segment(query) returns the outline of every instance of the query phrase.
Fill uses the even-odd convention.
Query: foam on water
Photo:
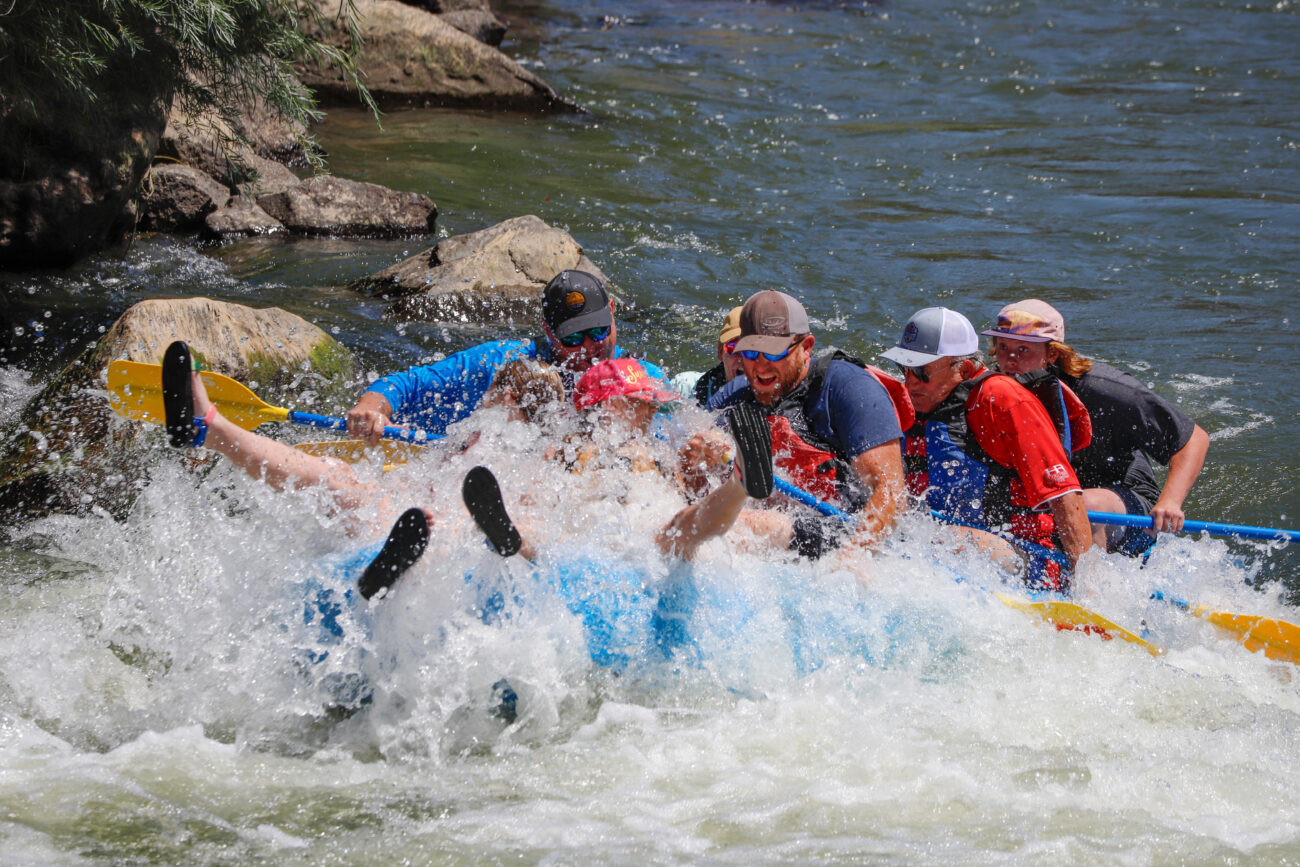
[[[1130,560],[1093,554],[1079,572],[1079,601],[1169,647],[1160,659],[1121,642],[1061,632],[1000,604],[986,589],[1001,578],[980,560],[945,548],[943,528],[909,517],[904,542],[871,558],[807,563],[746,553],[727,541],[710,542],[692,568],[662,560],[650,538],[681,503],[666,483],[616,472],[575,475],[540,457],[536,436],[489,418],[483,438],[462,455],[434,454],[390,473],[360,468],[390,495],[353,537],[312,493],[278,494],[224,466],[190,473],[176,453],[160,450],[148,487],[124,524],[103,517],[46,519],[28,530],[28,543],[64,565],[65,579],[22,582],[12,566],[0,638],[0,674],[8,705],[0,753],[0,793],[18,846],[31,855],[88,851],[144,860],[205,857],[386,860],[436,851],[455,857],[643,859],[810,860],[880,856],[925,861],[1034,860],[1288,852],[1297,837],[1289,796],[1300,776],[1294,749],[1300,698],[1288,667],[1245,652],[1204,624],[1148,599],[1153,588],[1234,611],[1287,614],[1275,600],[1250,591],[1222,541],[1188,538],[1162,541],[1145,570]],[[341,640],[303,616],[321,587],[347,588],[338,566],[359,548],[382,538],[393,515],[415,501],[439,515],[429,551],[386,599],[341,606]],[[541,551],[537,567],[489,553],[459,502],[459,480],[471,465],[485,462],[499,477],[510,509]],[[601,589],[583,604],[623,614],[609,659],[592,660],[590,628],[552,583],[578,561]],[[669,605],[686,637],[665,651],[645,626],[683,579],[693,596]],[[517,693],[517,720],[496,715],[502,679]]]

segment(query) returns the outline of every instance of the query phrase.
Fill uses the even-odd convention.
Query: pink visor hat
[[[1063,318],[1060,313],[1047,303],[1037,299],[1029,299],[1005,306],[998,314],[996,327],[980,332],[985,336],[998,337],[1029,342],[1041,342],[1056,341],[1064,344],[1065,327]]]

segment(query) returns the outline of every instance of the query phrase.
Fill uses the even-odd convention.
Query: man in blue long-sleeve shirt
[[[515,339],[489,342],[456,353],[438,362],[387,375],[372,383],[347,416],[349,435],[373,445],[379,443],[385,424],[409,422],[430,433],[444,434],[447,426],[469,415],[477,407],[498,369],[512,359],[536,359],[557,365],[570,392],[577,377],[599,361],[626,355],[617,345],[617,329],[613,314],[613,304],[600,280],[585,271],[567,270],[556,275],[542,291],[543,337],[530,340]],[[643,365],[652,376],[663,379],[663,370],[645,361]]]

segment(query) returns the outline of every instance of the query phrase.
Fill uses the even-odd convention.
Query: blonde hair
[[[1053,340],[1048,342],[1048,350],[1057,352],[1058,358],[1050,365],[1072,378],[1078,378],[1092,369],[1092,361],[1080,355],[1071,347],[1061,342]]]
[[[551,367],[543,368],[523,360],[516,359],[508,362],[497,371],[488,390],[488,395],[507,395],[529,422],[536,422],[543,410],[564,401],[564,386],[560,374]]]

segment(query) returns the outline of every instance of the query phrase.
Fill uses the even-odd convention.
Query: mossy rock
[[[258,309],[203,298],[143,301],[125,312],[100,341],[62,371],[25,410],[0,441],[0,511],[12,518],[32,518],[53,512],[78,513],[97,507],[119,516],[130,506],[147,471],[153,448],[162,442],[156,428],[114,417],[104,391],[108,364],[118,359],[157,364],[171,341],[185,339],[201,366],[249,385],[266,402],[329,414],[350,405],[355,362],[349,351],[317,326],[279,308]],[[309,406],[296,398],[308,395]]]

